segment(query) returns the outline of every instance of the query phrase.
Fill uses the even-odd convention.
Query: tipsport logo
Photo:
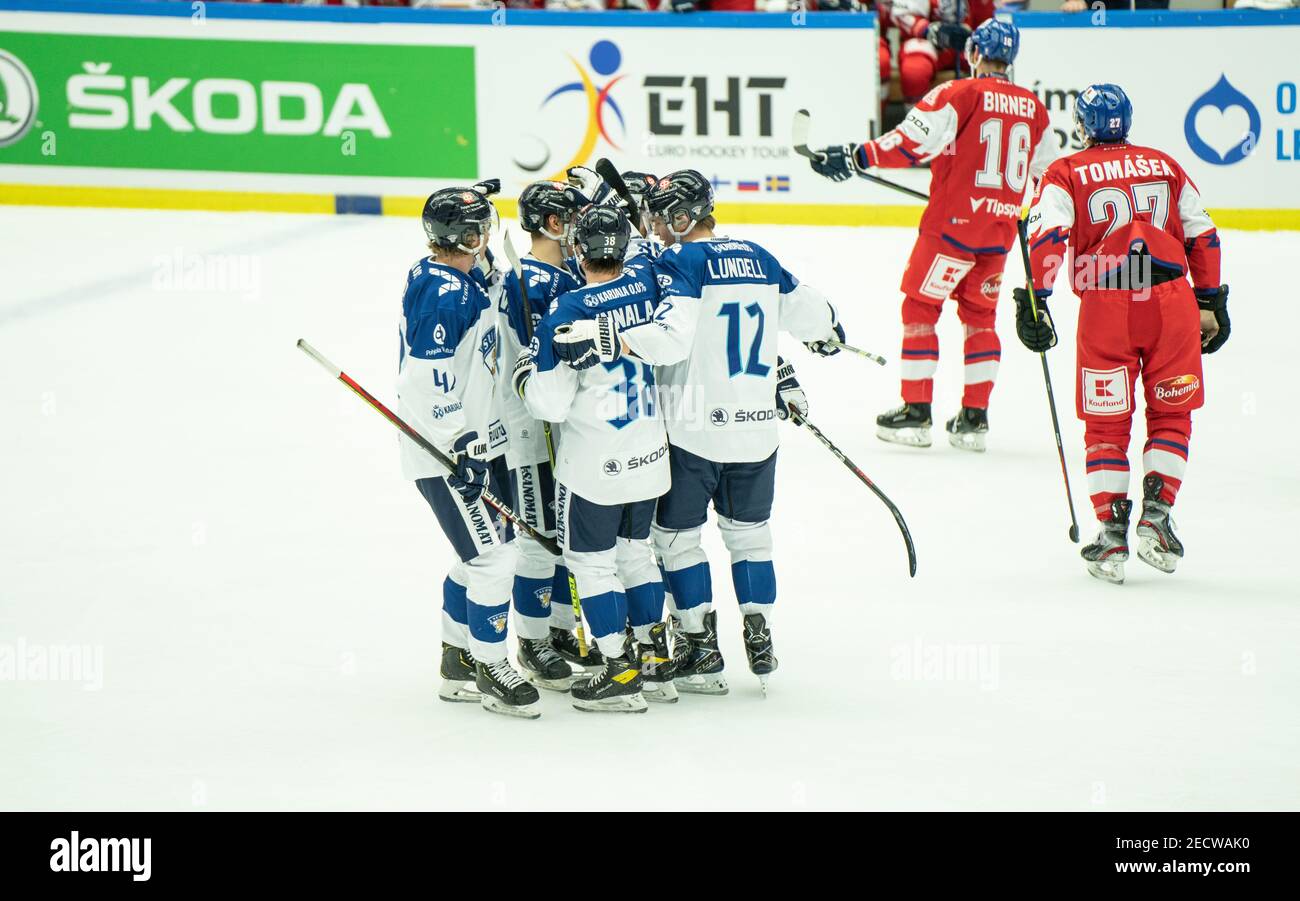
[[[563,182],[569,168],[584,165],[592,158],[599,140],[603,139],[615,151],[622,149],[609,133],[606,111],[612,114],[622,132],[626,133],[626,124],[621,110],[611,91],[624,75],[616,74],[622,63],[622,52],[616,44],[608,40],[601,40],[593,44],[587,56],[588,68],[584,66],[571,56],[566,54],[578,75],[578,80],[565,83],[551,91],[540,104],[540,111],[544,114],[555,99],[571,94],[579,94],[584,103],[586,120],[581,139],[566,163],[547,178]],[[514,164],[526,173],[540,173],[552,163],[553,151],[549,143],[539,135],[530,135],[537,145],[536,157],[532,159],[515,158]],[[560,115],[561,106],[552,108],[551,116]],[[606,78],[603,85],[596,82]]]
[[[22,139],[34,124],[39,104],[39,99],[35,81],[31,73],[20,59],[6,51],[0,49],[0,147],[8,146]]]
[[[1228,81],[1224,74],[1215,85],[1194,101],[1187,113],[1184,124],[1185,137],[1190,148],[1203,161],[1218,166],[1230,165],[1240,162],[1253,153],[1259,142],[1261,123],[1259,110],[1251,100]]]

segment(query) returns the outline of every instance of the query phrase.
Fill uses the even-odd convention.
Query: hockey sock
[[[589,597],[582,597],[581,602],[584,615],[596,644],[606,657],[616,657],[624,654],[625,630],[628,617],[628,601],[625,592],[608,591]]]
[[[506,659],[506,639],[508,630],[509,602],[496,605],[480,605],[468,599],[467,606],[470,651],[476,660],[486,663],[493,663]]]
[[[662,581],[655,580],[626,589],[628,612],[628,622],[632,626],[638,640],[643,643],[649,643],[650,627],[662,621],[665,591]]]
[[[934,327],[939,318],[940,307],[909,297],[904,299],[902,307],[903,333],[901,356],[901,396],[905,403],[931,403],[933,394],[933,378],[938,365],[939,353],[938,339]]]
[[[1164,482],[1159,499],[1171,506],[1175,501],[1184,476],[1187,460],[1191,426],[1190,415],[1186,413],[1178,414],[1153,413],[1148,415],[1148,436],[1143,455],[1144,475],[1156,475]]]
[[[1107,522],[1111,517],[1110,506],[1112,501],[1126,498],[1128,494],[1129,476],[1129,463],[1127,457],[1131,419],[1125,419],[1122,423],[1086,424],[1085,431],[1087,478],[1090,497],[1098,520]]]
[[[964,382],[963,407],[987,409],[998,370],[1001,353],[1000,341],[992,326],[991,310],[987,325],[968,321],[965,326],[964,355]]]
[[[520,637],[534,640],[546,638],[549,634],[550,610],[553,595],[552,578],[534,578],[522,575],[515,575],[512,592],[516,628]]]
[[[457,582],[450,575],[445,578],[443,585],[442,639],[447,643],[463,649],[470,647],[467,624],[467,607],[468,601],[465,587]]]
[[[569,574],[568,567],[557,564],[551,585],[550,626],[569,631],[573,631],[577,625],[572,605],[568,580]]]

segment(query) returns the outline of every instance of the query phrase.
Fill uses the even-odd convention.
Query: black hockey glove
[[[681,13],[693,12],[697,10],[698,6],[696,0],[669,0],[669,2],[672,12]]]
[[[479,500],[488,484],[490,464],[474,454],[485,452],[486,447],[480,443],[475,447],[479,437],[475,430],[464,434],[453,444],[453,460],[455,464],[455,471],[447,477],[449,485],[458,492],[467,504],[473,504]]]
[[[1202,315],[1202,351],[1206,354],[1214,353],[1226,343],[1230,335],[1231,326],[1227,309],[1228,287],[1226,284],[1214,289],[1196,291],[1198,307],[1202,312],[1212,312],[1216,327],[1213,331],[1207,329]]]
[[[826,340],[819,340],[817,341],[805,342],[805,347],[811,352],[824,357],[828,357],[840,353],[840,348],[832,345]],[[833,325],[835,340],[842,344],[846,342],[846,335],[842,326],[837,322]]]
[[[474,190],[486,196],[492,196],[500,192],[501,188],[501,180],[498,178],[490,178],[477,183],[472,186]]]
[[[1017,335],[1024,346],[1033,352],[1041,353],[1057,345],[1057,335],[1047,306],[1046,293],[1037,298],[1038,317],[1035,318],[1028,291],[1024,288],[1013,288],[1016,310],[1016,327]]]
[[[777,363],[776,407],[778,417],[783,420],[788,419],[791,406],[801,418],[807,416],[809,407],[806,395],[796,377],[793,365],[778,356]]]
[[[949,49],[959,51],[964,49],[966,41],[971,36],[971,30],[961,23],[933,22],[927,27],[926,37],[938,50],[945,50]]]
[[[581,371],[599,363],[613,362],[621,356],[621,343],[616,324],[608,314],[602,313],[591,319],[582,319],[557,327],[553,341],[553,347],[557,356],[573,369]]]
[[[810,165],[814,172],[836,182],[842,182],[862,171],[857,162],[857,152],[860,145],[854,144],[828,146],[818,151],[820,158],[810,160]]]

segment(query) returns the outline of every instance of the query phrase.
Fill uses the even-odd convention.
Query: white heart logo
[[[1216,107],[1207,105],[1197,111],[1194,125],[1196,134],[1222,158],[1230,151],[1246,139],[1250,130],[1250,120],[1246,109],[1240,106],[1232,106],[1222,111]]]

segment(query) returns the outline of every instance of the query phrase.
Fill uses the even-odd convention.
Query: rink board
[[[875,15],[562,13],[503,10],[484,12],[141,2],[0,0],[0,203],[19,204],[414,215],[431,189],[483,177],[500,176],[508,199],[528,182],[609,156],[625,169],[656,172],[695,167],[715,182],[720,216],[729,221],[784,224],[915,225],[922,208],[901,194],[860,182],[837,186],[814,175],[789,147],[789,116],[798,107],[812,110],[814,145],[869,135],[878,107]],[[1068,108],[1083,86],[1102,79],[1123,84],[1135,100],[1134,140],[1164,148],[1186,165],[1221,225],[1239,228],[1300,228],[1300,115],[1285,65],[1300,33],[1300,11],[1110,14],[1103,25],[1087,15],[1018,14],[1025,33],[1014,77],[1046,102],[1063,152],[1077,149]],[[1193,76],[1170,77],[1169,59],[1205,60]],[[902,171],[890,176],[924,190],[928,173]]]

